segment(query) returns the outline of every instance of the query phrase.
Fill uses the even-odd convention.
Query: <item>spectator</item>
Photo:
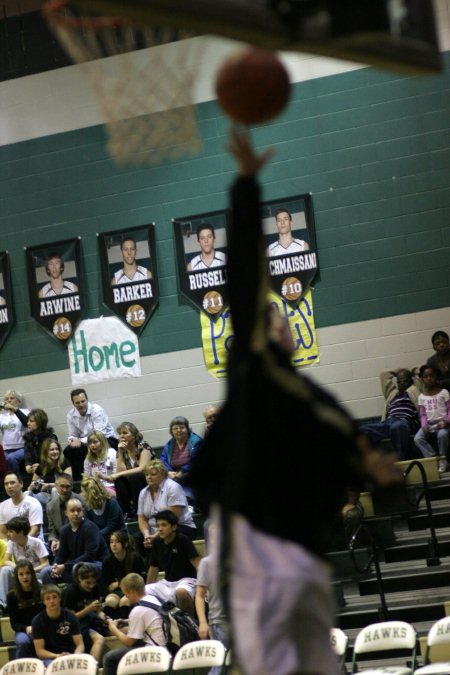
[[[71,475],[72,470],[68,461],[64,456],[61,446],[58,441],[51,438],[46,438],[41,445],[40,462],[33,475],[33,481],[30,487],[30,491],[40,502],[44,508],[50,500],[52,496],[52,491],[55,486],[57,476],[63,473]]]
[[[21,407],[23,403],[22,395],[18,391],[12,390],[8,390],[3,397],[3,410],[0,411],[0,428],[3,438],[3,447],[6,457],[8,466],[8,470],[19,475],[20,469],[20,462],[23,461],[25,453],[23,435],[26,431],[26,421],[29,409]],[[18,416],[17,412],[21,413],[21,417]]]
[[[109,492],[114,496],[116,495],[114,483],[109,477],[117,472],[117,453],[115,449],[110,447],[106,438],[101,431],[95,430],[88,435],[87,443],[88,447],[87,456],[84,462],[84,467],[83,471],[85,476],[93,476],[98,478]]]
[[[71,474],[63,473],[56,477],[55,484],[56,495],[47,503],[46,508],[48,523],[48,540],[51,552],[55,554],[59,547],[60,533],[63,526],[67,523],[66,510],[67,502],[71,499],[78,499],[82,504],[84,509],[85,505],[84,498],[80,495],[73,492],[73,480]]]
[[[46,667],[58,656],[72,653],[81,654],[86,651],[80,631],[79,622],[72,612],[61,608],[61,590],[56,584],[49,584],[42,587],[41,596],[45,609],[35,616],[32,622],[32,637],[37,657],[43,660]]]
[[[167,468],[158,460],[152,460],[145,468],[145,474],[148,486],[140,492],[138,506],[138,518],[139,528],[144,539],[144,546],[149,549],[156,536],[156,523],[155,516],[159,511],[170,510],[175,514],[178,520],[178,530],[193,540],[196,535],[196,527],[189,509],[186,496],[181,486],[168,477]]]
[[[108,626],[110,631],[124,646],[106,653],[103,660],[103,675],[116,675],[118,665],[123,655],[127,653],[131,648],[146,645],[157,645],[164,646],[166,643],[161,616],[157,610],[138,604],[142,601],[158,605],[159,601],[155,597],[146,597],[144,581],[141,576],[135,573],[130,573],[121,580],[121,589],[133,607],[129,617],[128,630],[126,634],[118,628],[118,622],[108,619]]]
[[[217,581],[217,576],[214,570],[214,563],[212,555],[208,555],[201,559],[199,565],[197,573],[197,583],[195,597],[195,607],[199,623],[199,635],[200,639],[215,639],[221,641],[228,649],[230,645],[229,625],[223,608]],[[209,671],[208,675],[219,675],[222,671],[221,667],[214,667]]]
[[[109,445],[117,449],[117,438],[113,428],[109,422],[108,416],[102,407],[97,404],[89,402],[85,389],[74,389],[71,393],[71,398],[73,406],[69,411],[67,415],[68,439],[68,444],[64,450],[64,454],[70,462],[73,472],[74,480],[80,480],[83,469],[84,460],[87,454],[87,440],[88,434],[92,431],[97,430],[102,432],[108,440]]]
[[[60,534],[60,544],[55,556],[54,566],[47,566],[41,571],[40,575],[42,583],[59,583],[64,582],[68,583],[73,580],[72,571],[75,564],[81,562],[93,562],[100,570],[101,562],[108,551],[99,529],[93,522],[84,518],[82,504],[79,499],[69,499],[66,505],[66,515],[69,522],[62,527]]]
[[[104,638],[109,632],[106,626],[106,617],[102,609],[102,601],[100,589],[98,585],[98,569],[90,563],[78,563],[73,570],[74,582],[63,590],[61,603],[63,607],[73,612],[78,619],[83,640],[86,649],[97,661],[101,660],[104,647]]]
[[[117,429],[119,437],[117,464],[117,472],[109,477],[114,481],[118,500],[124,514],[130,516],[135,514],[140,492],[145,486],[144,467],[154,456],[154,452],[150,445],[144,441],[142,435],[134,424],[130,422],[123,422]]]
[[[4,478],[6,473],[8,469],[7,468],[8,466],[5,454],[2,445],[0,445],[0,490],[3,490],[4,484]]]
[[[103,582],[109,594],[105,597],[105,606],[115,609],[119,607],[129,607],[129,601],[127,597],[121,590],[120,585],[123,578],[131,573],[136,573],[145,578],[145,565],[141,556],[136,552],[131,549],[130,538],[128,534],[122,531],[116,531],[111,534],[109,547],[112,552],[103,560],[102,576]]]
[[[26,423],[28,431],[24,434],[25,448],[25,469],[28,474],[34,474],[38,468],[41,460],[41,446],[44,440],[48,439],[57,440],[57,438],[52,427],[48,427],[48,417],[46,412],[41,409],[32,409],[29,414]]]
[[[0,503],[0,536],[6,539],[6,523],[15,516],[23,516],[27,517],[31,527],[29,535],[37,537],[44,541],[42,528],[43,522],[43,512],[41,504],[33,497],[24,494],[22,478],[13,473],[7,473],[4,480],[5,490],[9,498]]]
[[[424,457],[430,457],[435,455],[435,451],[430,441],[437,442],[439,460],[438,469],[441,474],[447,470],[447,455],[449,443],[450,423],[450,393],[438,383],[439,373],[433,366],[425,365],[420,368],[420,374],[423,384],[424,392],[419,395],[419,409],[421,428],[416,434],[414,440]]]
[[[214,404],[210,404],[204,409],[203,414],[205,420],[206,428],[206,434],[210,429],[214,423],[218,415],[220,410],[219,406]]]
[[[418,404],[419,388],[414,384],[412,372],[404,368],[391,371],[383,371],[380,375],[382,391],[386,401],[381,421],[361,426],[360,431],[368,436],[373,444],[377,444],[381,441],[389,438],[397,455],[400,460],[407,460],[409,453],[409,443],[410,435],[416,432],[419,426],[418,413]]]
[[[30,528],[30,523],[26,517],[16,516],[6,523],[6,527],[8,539],[7,547],[3,565],[0,569],[0,604],[4,610],[7,603],[7,598],[16,565],[14,561],[21,559],[30,560],[35,572],[38,572],[48,565],[48,551],[43,541],[35,537],[29,536]]]
[[[156,514],[155,519],[157,524],[158,536],[153,541],[150,562],[145,590],[148,595],[153,595],[162,601],[171,601],[192,616],[195,614],[193,600],[195,592],[197,570],[200,560],[200,555],[192,542],[188,537],[177,531],[178,517],[169,509]],[[159,571],[164,571],[165,577],[160,581],[156,582]]]
[[[439,372],[438,384],[442,387],[450,391],[450,347],[449,336],[446,332],[439,330],[432,335],[431,341],[436,354],[428,358],[427,365],[434,367]]]
[[[81,484],[82,494],[85,500],[87,509],[86,514],[87,518],[96,524],[99,529],[107,545],[111,534],[114,530],[120,530],[126,532],[126,527],[122,511],[116,498],[110,494],[99,479],[91,476],[92,477],[84,477]]]
[[[191,430],[188,420],[184,417],[178,416],[171,420],[169,430],[172,437],[163,448],[161,456],[161,461],[168,471],[168,477],[181,483],[189,472],[192,460],[195,456],[198,446],[202,440],[198,435]]]
[[[33,643],[31,626],[33,618],[44,609],[40,593],[41,587],[37,579],[35,571],[31,562],[26,559],[18,559],[14,570],[13,581],[13,589],[8,593],[7,600],[7,608],[11,626],[15,632],[16,654],[16,658],[34,657],[36,656]]]

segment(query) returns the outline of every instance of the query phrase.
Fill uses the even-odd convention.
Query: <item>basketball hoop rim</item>
[[[110,28],[133,25],[134,22],[129,18],[122,16],[99,16],[95,17],[83,16],[71,16],[63,14],[62,10],[66,8],[69,4],[70,0],[49,0],[42,8],[42,13],[45,19],[48,23],[52,23],[69,28],[87,28],[93,30],[100,30],[106,28]]]

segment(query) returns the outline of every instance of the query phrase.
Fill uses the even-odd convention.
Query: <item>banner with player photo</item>
[[[272,303],[278,310],[280,314],[288,320],[294,343],[294,352],[292,356],[292,363],[294,367],[298,367],[320,362],[319,351],[316,334],[311,290],[308,290],[296,308],[292,308],[287,302],[271,291],[267,298],[268,303]],[[201,314],[202,339],[205,364],[210,373],[217,378],[222,378],[226,376],[226,367],[228,355],[233,339],[233,330],[231,312],[227,310],[219,315],[218,320],[214,321]]]
[[[314,278],[319,271],[313,208],[311,195],[307,194],[262,203],[263,230],[266,244],[266,251],[271,288],[292,307],[296,307],[309,288]]]
[[[173,219],[179,286],[181,292],[191,303],[208,317],[215,321],[228,304],[227,281],[227,240],[226,233],[230,212],[227,210]]]
[[[99,252],[101,264],[103,296],[103,303],[130,328],[139,335],[152,315],[159,301],[159,288],[156,257],[155,234],[155,228],[153,224],[119,231],[98,234]]]
[[[4,252],[0,252],[0,348],[1,348],[9,335],[12,329],[14,321],[12,298],[12,287],[10,273],[10,264],[8,251]]]
[[[80,237],[68,240],[25,248],[29,295],[32,316],[41,326],[61,344],[65,345],[72,336],[75,329],[82,317],[85,310],[81,271],[81,244]]]

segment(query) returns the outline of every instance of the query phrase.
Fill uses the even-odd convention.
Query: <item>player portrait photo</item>
[[[301,299],[308,290],[313,279],[318,272],[318,262],[312,201],[311,195],[307,194],[263,203],[262,208],[263,226],[271,287],[280,296],[293,306],[297,306]]]
[[[181,292],[199,309],[211,318],[216,319],[227,305],[227,234],[228,210],[173,219],[179,285]]]
[[[0,252],[0,348],[1,348],[12,329],[14,321],[12,306],[12,288],[10,274],[9,254],[6,252]]]
[[[140,333],[143,329],[157,305],[159,300],[159,292],[156,263],[155,232],[154,224],[136,227],[114,232],[102,233],[98,235],[99,250],[102,274],[103,298],[104,304],[136,333]]]
[[[25,248],[30,302],[32,315],[38,323],[60,343],[65,345],[71,337],[84,312],[84,302],[81,284],[81,243],[79,238]]]

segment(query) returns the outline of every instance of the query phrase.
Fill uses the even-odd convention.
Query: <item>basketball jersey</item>
[[[42,297],[46,298],[47,297],[56,297],[62,295],[74,293],[78,292],[76,285],[69,281],[64,281],[62,289],[60,293],[56,293],[52,287],[50,283],[45,284],[42,289]]]
[[[202,259],[201,255],[194,257],[190,262],[191,267],[191,271],[196,271],[208,269],[225,265],[226,263],[226,258],[225,254],[219,251],[214,251],[214,257],[210,265],[207,265]]]
[[[269,257],[281,256],[289,254],[302,252],[308,250],[307,245],[305,241],[294,238],[290,245],[288,247],[284,247],[277,241],[271,244],[268,248],[267,253]]]
[[[117,285],[121,284],[125,284],[133,282],[147,280],[147,270],[144,266],[137,265],[136,270],[134,274],[131,278],[126,275],[123,268],[115,272],[114,276],[115,284]]]

